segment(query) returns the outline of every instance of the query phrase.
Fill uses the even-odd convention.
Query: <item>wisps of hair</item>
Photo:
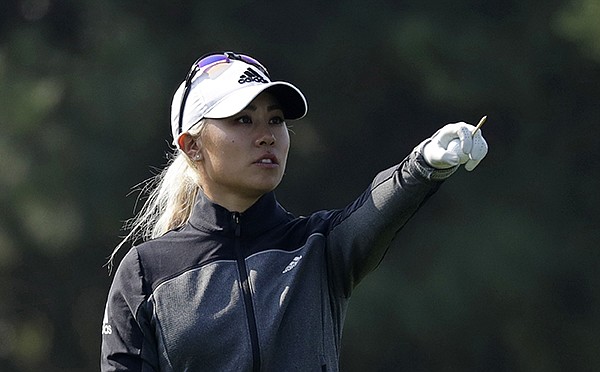
[[[197,170],[192,162],[183,151],[177,150],[176,154],[171,158],[167,166],[160,173],[135,187],[134,189],[140,191],[139,199],[148,196],[139,212],[132,218],[126,221],[123,227],[128,233],[114,249],[107,261],[109,273],[111,273],[114,265],[114,259],[120,248],[129,242],[133,245],[140,241],[146,241],[163,235],[169,231],[181,227],[188,221],[200,188]]]

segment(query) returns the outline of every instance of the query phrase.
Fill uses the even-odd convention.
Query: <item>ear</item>
[[[178,143],[179,147],[191,160],[195,161],[202,160],[201,146],[198,139],[195,138],[187,132],[180,135],[178,139]]]

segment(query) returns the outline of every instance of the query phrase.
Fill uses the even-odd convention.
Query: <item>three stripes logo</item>
[[[282,274],[284,274],[290,271],[295,268],[303,257],[302,255],[294,257],[294,258],[287,266],[282,272]]]
[[[264,83],[268,83],[260,74],[251,68],[248,68],[240,77],[238,81],[239,84],[241,84],[253,82]]]

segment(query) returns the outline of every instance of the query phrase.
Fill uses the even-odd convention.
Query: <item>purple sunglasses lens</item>
[[[220,54],[222,55],[211,55],[204,58],[199,61],[196,65],[198,68],[202,68],[215,63],[218,62],[226,62],[229,60],[227,56]]]
[[[265,66],[255,59],[246,55],[240,55],[240,59],[245,62],[252,65],[259,67],[264,72],[268,75],[268,72]]]
[[[254,64],[261,65],[260,62],[259,62],[251,57],[244,55],[240,55],[240,59],[245,62],[250,64]]]
[[[262,70],[265,74],[269,75],[267,70],[260,62],[249,56],[245,55],[240,55],[230,52],[226,52],[222,54],[215,54],[207,56],[201,59],[194,64],[194,68],[190,71],[190,79],[193,75],[191,74],[197,72],[196,69],[202,69],[211,65],[223,62],[224,63],[228,63],[232,60],[240,60],[244,62],[255,66]]]

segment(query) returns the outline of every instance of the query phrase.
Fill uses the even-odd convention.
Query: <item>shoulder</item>
[[[137,260],[139,267],[139,272],[145,282],[149,292],[153,291],[159,284],[190,269],[201,266],[216,259],[231,259],[234,253],[229,254],[227,249],[214,249],[224,246],[224,237],[218,234],[211,234],[196,230],[190,231],[183,229],[182,230],[172,231],[160,237],[142,243],[132,248],[126,257],[130,256],[128,260],[122,259],[126,264]]]

